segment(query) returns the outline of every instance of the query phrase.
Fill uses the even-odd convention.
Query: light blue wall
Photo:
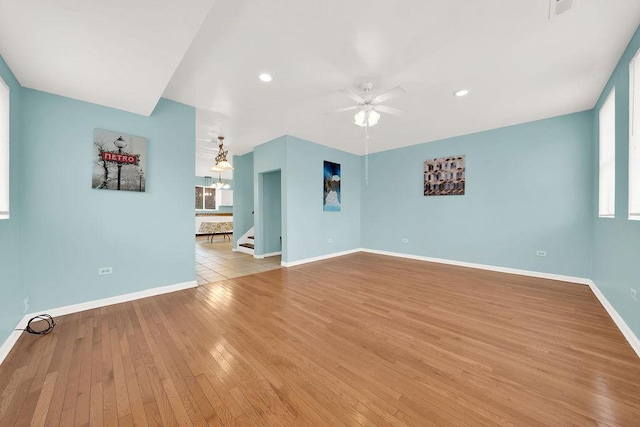
[[[260,189],[260,174],[279,170],[281,173],[281,179],[283,184],[281,189],[282,204],[285,208],[283,210],[283,224],[287,224],[287,189],[284,183],[287,183],[287,136],[283,136],[260,145],[254,148],[253,165],[253,189]],[[254,191],[254,203],[255,247],[254,251],[256,255],[262,255],[266,253],[264,244],[265,238],[265,225],[264,216],[261,212],[260,208],[262,204],[260,200],[261,195],[259,191]],[[287,235],[289,228],[285,227],[282,231],[282,261],[288,261],[288,237]]]
[[[369,181],[363,188],[363,246],[372,249],[573,276],[590,277],[590,267],[592,235],[592,112],[574,114],[369,155]],[[466,155],[466,194],[462,196],[423,196],[424,160],[452,155]],[[538,249],[547,251],[547,257],[535,256]],[[407,238],[409,243],[402,243],[401,238]]]
[[[24,262],[27,267],[25,275],[33,312],[167,285],[195,280],[193,232],[193,191],[195,147],[195,109],[178,103],[161,99],[151,116],[147,117],[23,88],[23,116],[25,121],[23,140],[25,155],[20,167],[24,171],[23,180]],[[148,138],[147,161],[147,191],[143,193],[96,190],[91,188],[93,128],[101,128]],[[113,275],[97,276],[97,269],[104,266],[113,266]]]
[[[23,277],[21,252],[22,248],[21,235],[22,218],[21,199],[21,165],[23,153],[21,129],[22,125],[21,105],[22,97],[22,89],[3,59],[0,56],[0,75],[10,89],[10,219],[0,220],[0,346],[20,320],[24,309],[23,300],[26,296]]]
[[[234,171],[233,172],[235,189],[234,194],[233,218],[234,224],[234,248],[237,247],[237,241],[242,236],[254,225],[254,183],[253,172],[254,154],[251,152],[242,156],[233,156]]]
[[[261,179],[260,187],[264,197],[261,198],[263,204],[261,210],[264,216],[264,231],[263,236],[264,244],[263,248],[265,253],[281,252],[282,221],[281,186],[281,171],[277,171],[263,173]]]
[[[286,204],[288,247],[288,256],[286,261],[290,262],[359,248],[361,247],[361,199],[362,173],[361,160],[359,156],[290,136],[287,139],[287,173],[290,178],[286,183],[288,203]],[[323,212],[323,173],[325,160],[341,164],[341,212]],[[333,239],[333,243],[329,243],[328,239]]]
[[[629,115],[629,62],[640,47],[640,29],[633,37],[600,97],[593,112],[594,124],[594,160],[592,164],[592,172],[594,179],[593,192],[594,202],[590,210],[594,224],[593,280],[616,310],[625,320],[636,336],[640,337],[640,301],[633,301],[630,295],[630,288],[635,288],[640,294],[640,222],[627,220],[628,214],[628,169]],[[597,139],[599,110],[606,97],[615,85],[616,93],[616,180],[615,184],[616,196],[616,217],[612,219],[602,219],[597,217],[598,209],[598,144]]]
[[[284,136],[258,146],[254,150],[254,188],[259,188],[261,174],[279,170],[281,174],[282,220],[282,262],[290,262],[359,248],[361,240],[360,224],[361,212],[361,162],[358,156],[291,136]],[[322,206],[323,186],[323,164],[325,160],[341,164],[342,179],[341,183],[342,199],[342,212],[323,212]],[[264,247],[266,223],[265,216],[260,213],[260,191],[256,191],[254,197],[256,237],[255,246],[255,253],[259,255],[270,252]],[[329,239],[333,239],[333,243],[328,243]]]

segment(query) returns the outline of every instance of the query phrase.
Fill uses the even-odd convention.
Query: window
[[[629,143],[629,170],[628,219],[633,220],[640,220],[640,49],[630,63],[630,84],[629,88],[630,92],[629,112],[630,116]]]
[[[207,210],[216,210],[216,191],[214,188],[203,186],[195,186],[195,209],[198,210],[206,209]]]
[[[615,218],[615,87],[608,96],[599,111],[599,217],[608,218]]]
[[[10,124],[10,92],[9,88],[4,81],[0,77],[0,219],[9,219],[9,196],[10,192],[9,181],[10,176],[9,173],[10,154],[9,150],[10,136],[9,126]]]

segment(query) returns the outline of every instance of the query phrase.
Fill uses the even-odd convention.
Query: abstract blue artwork
[[[337,212],[341,211],[341,191],[340,187],[341,181],[341,175],[340,164],[327,161],[324,161],[323,209],[326,212]]]

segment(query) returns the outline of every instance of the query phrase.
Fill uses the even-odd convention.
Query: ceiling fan
[[[373,88],[373,83],[369,81],[364,81],[361,86],[364,94],[361,96],[347,89],[342,90],[347,96],[356,101],[357,105],[343,108],[332,111],[336,113],[347,111],[358,110],[354,117],[354,123],[359,126],[364,127],[368,127],[373,126],[378,123],[380,116],[380,112],[399,116],[403,115],[405,111],[397,108],[381,105],[383,102],[406,93],[406,90],[400,86],[398,86],[374,97],[370,93]]]

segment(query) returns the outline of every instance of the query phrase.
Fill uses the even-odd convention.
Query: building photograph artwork
[[[94,129],[92,189],[101,189],[146,192],[146,164],[147,138],[129,135],[117,132],[99,129]]]
[[[324,161],[323,207],[323,211],[328,212],[337,212],[341,211],[341,190],[340,186],[341,180],[341,175],[340,164],[327,161]]]
[[[451,195],[465,195],[465,155],[431,159],[424,162],[424,196]]]

